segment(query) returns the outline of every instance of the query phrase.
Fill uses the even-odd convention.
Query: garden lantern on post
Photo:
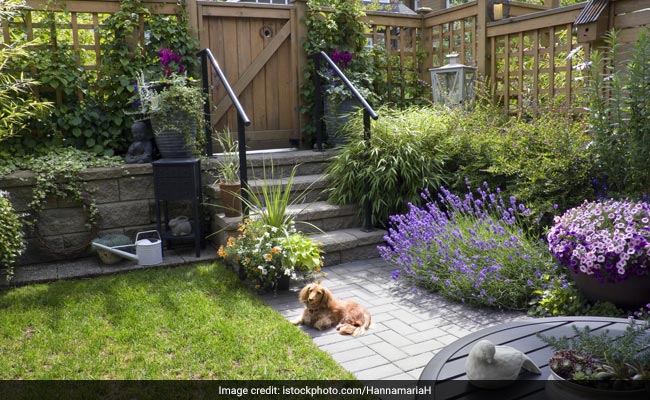
[[[429,69],[431,76],[431,80],[434,102],[450,105],[454,105],[473,104],[475,95],[474,86],[477,68],[468,66],[458,63],[458,53],[452,53],[447,56],[449,63],[441,67]]]
[[[487,9],[487,13],[489,21],[499,21],[510,16],[510,0],[488,0]]]

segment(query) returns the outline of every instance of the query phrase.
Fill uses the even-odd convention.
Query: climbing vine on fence
[[[99,154],[109,155],[123,153],[131,140],[130,126],[134,117],[123,112],[129,108],[134,91],[134,81],[138,71],[154,72],[158,67],[158,51],[162,48],[168,48],[183,56],[184,62],[192,74],[196,71],[198,42],[188,30],[188,17],[184,1],[179,1],[177,15],[164,15],[155,13],[156,5],[145,5],[143,0],[120,0],[120,11],[102,17],[98,32],[101,55],[97,61],[97,68],[83,68],[89,52],[78,51],[73,48],[70,30],[58,28],[71,24],[71,13],[64,11],[23,10],[22,16],[12,20],[13,42],[27,41],[25,35],[19,34],[29,20],[49,29],[33,29],[34,38],[41,44],[28,48],[29,56],[15,61],[11,66],[15,74],[23,72],[29,77],[41,82],[38,97],[57,103],[47,118],[33,119],[29,122],[27,132],[5,143],[4,149],[0,151],[0,158],[38,153],[43,153],[45,148],[56,146],[72,146]],[[144,31],[139,31],[142,18]]]

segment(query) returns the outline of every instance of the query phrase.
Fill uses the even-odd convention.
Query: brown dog
[[[322,330],[335,326],[340,334],[350,334],[354,336],[363,335],[370,325],[371,321],[371,317],[367,309],[358,303],[351,301],[336,300],[330,290],[318,284],[309,284],[302,289],[299,296],[300,301],[306,306],[302,316],[291,322],[296,325],[304,324]]]

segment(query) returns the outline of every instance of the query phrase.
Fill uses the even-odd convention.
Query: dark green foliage
[[[650,99],[648,95],[650,88],[650,29],[644,29],[634,45],[630,60],[625,58],[617,37],[617,31],[612,31],[606,37],[607,48],[603,51],[594,51],[592,55],[592,67],[590,71],[590,83],[587,89],[589,105],[588,110],[590,129],[594,137],[594,147],[598,157],[598,166],[601,172],[603,181],[607,183],[610,194],[616,194],[636,196],[646,194],[650,191],[650,171],[647,167],[647,161],[650,154],[650,127],[647,122],[650,117]]]
[[[327,171],[330,178],[330,201],[339,204],[355,203],[362,204],[369,198],[372,206],[372,221],[374,225],[386,225],[389,215],[405,212],[407,202],[419,203],[421,191],[425,188],[438,188],[444,178],[444,162],[446,158],[441,146],[447,129],[444,119],[444,114],[434,113],[429,109],[414,108],[396,111],[385,108],[380,110],[382,117],[373,125],[372,138],[367,146],[360,136],[354,137],[333,160]],[[361,118],[357,117],[351,124],[357,124],[353,132],[361,132]]]
[[[188,21],[184,1],[179,2],[179,13],[175,15],[162,15],[152,14],[142,0],[120,0],[120,10],[104,19],[99,33],[102,58],[97,71],[87,71],[77,65],[79,61],[67,40],[62,40],[66,33],[58,32],[56,37],[52,37],[50,29],[38,29],[34,31],[41,45],[30,50],[27,57],[14,60],[11,70],[25,72],[27,77],[40,81],[39,96],[57,104],[46,118],[31,119],[20,136],[6,142],[0,154],[5,161],[11,156],[43,152],[45,148],[57,146],[71,146],[104,155],[120,154],[125,152],[131,140],[130,128],[135,116],[124,114],[129,110],[134,91],[134,82],[138,71],[144,71],[153,79],[162,75],[157,52],[166,47],[183,56],[183,64],[194,74],[199,61],[195,54],[198,47],[197,41],[188,31]],[[40,12],[42,25],[54,27],[69,19],[70,12]],[[144,20],[145,44],[140,44],[135,39],[143,33],[138,31],[141,15]],[[18,44],[26,38],[15,37]]]
[[[22,224],[19,217],[7,196],[6,192],[0,191],[0,225],[3,229],[0,229],[0,268],[4,268],[8,280],[13,276],[13,268],[17,257],[21,255],[25,248],[23,237],[24,236]]]
[[[468,181],[474,187],[480,187],[483,182],[514,196],[532,210],[528,223],[536,234],[552,221],[556,204],[559,211],[578,205],[586,198],[591,198],[593,192],[591,182],[595,159],[584,121],[548,111],[527,119],[507,119],[497,108],[481,105],[471,111],[431,107],[410,108],[403,111],[381,109],[381,118],[373,123],[369,165],[363,162],[364,144],[351,141],[334,160],[328,172],[332,180],[330,200],[338,204],[349,203],[363,204],[362,200],[370,196],[373,206],[373,222],[378,225],[386,224],[388,215],[405,212],[405,202],[418,202],[421,189],[428,188],[434,190],[442,183],[453,192],[464,192]],[[353,123],[355,132],[362,132],[359,116]],[[366,192],[364,184],[370,182],[370,192]]]

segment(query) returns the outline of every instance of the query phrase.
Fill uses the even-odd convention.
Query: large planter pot
[[[565,379],[556,374],[553,370],[550,370],[550,374],[545,387],[545,394],[548,399],[559,400],[618,400],[616,399],[637,400],[646,399],[648,395],[645,389],[623,390],[611,390],[591,387],[576,383]]]
[[[349,140],[345,130],[345,126],[360,107],[359,102],[355,99],[346,99],[339,103],[335,103],[326,97],[324,103],[324,120],[326,124],[326,130],[328,141],[331,146],[337,146],[345,144]]]
[[[278,280],[277,284],[276,285],[276,289],[279,291],[285,291],[289,290],[290,287],[291,277],[283,274]]]
[[[189,158],[194,157],[194,144],[197,133],[197,127],[195,121],[192,121],[187,114],[183,112],[179,112],[174,115],[152,115],[151,122],[156,144],[162,158]],[[183,129],[176,128],[176,125],[185,127]]]
[[[241,211],[242,209],[240,196],[241,194],[241,186],[239,183],[235,184],[228,184],[220,183],[219,186],[220,187],[221,203],[226,217],[236,217],[241,216]]]
[[[595,276],[583,274],[571,274],[576,285],[582,292],[586,298],[592,301],[608,301],[620,307],[627,308],[635,308],[650,303],[650,275],[636,276],[631,277],[623,281],[614,283],[606,283],[600,284]]]

